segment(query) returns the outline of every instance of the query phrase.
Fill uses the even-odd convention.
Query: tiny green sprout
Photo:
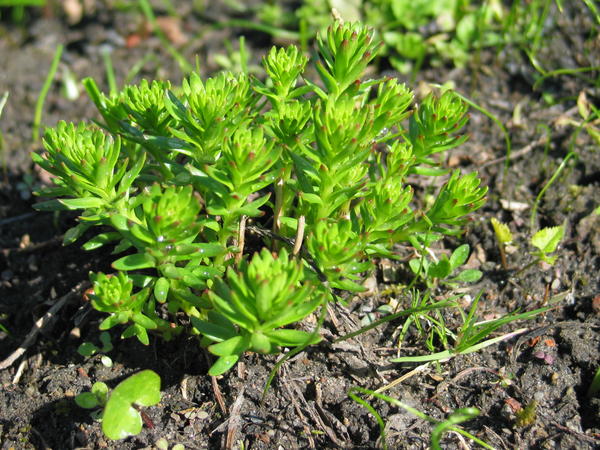
[[[109,353],[113,348],[109,332],[102,332],[99,337],[102,347],[98,347],[90,342],[85,342],[81,344],[78,348],[78,353],[85,357],[89,357],[94,355],[97,353]]]
[[[533,424],[536,419],[538,402],[536,400],[532,400],[524,407],[519,410],[515,413],[516,417],[515,421],[515,425],[520,428],[528,426]]]
[[[169,443],[167,439],[163,438],[159,438],[155,443],[155,447],[160,450],[168,450],[169,448]],[[171,450],[185,450],[185,447],[181,444],[174,444]]]
[[[414,259],[409,261],[409,266],[413,272],[425,280],[429,287],[434,287],[437,281],[450,286],[454,286],[460,283],[473,283],[479,281],[482,276],[482,272],[475,269],[468,269],[460,271],[457,275],[451,276],[456,270],[466,262],[468,257],[470,248],[468,244],[463,244],[454,250],[449,259],[444,253],[436,262],[431,262],[425,257]]]
[[[109,438],[115,440],[123,439],[130,436],[139,434],[142,428],[142,419],[138,406],[151,406],[157,404],[160,400],[160,378],[156,373],[150,370],[145,370],[129,377],[117,385],[109,395],[108,386],[102,382],[95,382],[90,392],[85,392],[75,397],[75,401],[80,407],[88,409],[102,408],[103,412],[101,417],[103,433]]]
[[[90,342],[84,342],[78,347],[77,352],[85,357],[90,357],[98,353],[106,353],[110,352],[113,348],[110,335],[108,332],[101,332],[99,338],[102,344],[101,348],[97,346]],[[100,359],[103,365],[107,367],[112,367],[112,359],[106,355],[101,355]]]
[[[99,273],[89,275],[93,283],[93,288],[88,294],[93,307],[99,311],[111,314],[100,325],[100,330],[107,330],[119,324],[133,323],[123,332],[122,337],[136,336],[141,343],[148,345],[149,341],[147,330],[157,328],[157,324],[142,311],[149,292],[148,287],[132,295],[133,281],[127,278],[124,272],[120,272],[115,276]]]
[[[587,393],[587,397],[590,398],[597,395],[600,391],[600,366],[596,371],[591,383],[588,389]]]
[[[508,269],[505,246],[513,241],[513,236],[507,224],[503,223],[499,221],[494,217],[491,218],[491,223],[494,230],[501,258],[502,267],[506,270]]]
[[[564,235],[565,229],[565,225],[560,225],[562,226],[550,227],[539,230],[531,239],[531,244],[539,250],[531,252],[533,256],[537,257],[539,261],[543,261],[553,266],[558,256],[559,255],[548,255],[551,253],[555,252],[560,242]]]
[[[370,398],[374,397],[384,401],[391,405],[398,407],[432,425],[433,429],[430,436],[430,448],[434,450],[442,450],[441,441],[443,434],[450,431],[461,435],[468,439],[472,440],[479,445],[487,449],[494,449],[490,445],[463,429],[458,425],[479,416],[480,412],[477,408],[471,407],[462,408],[452,411],[445,419],[441,420],[436,419],[413,407],[397,399],[383,394],[377,391],[373,391],[360,387],[354,386],[348,391],[348,396],[354,401],[367,409],[376,419],[380,428],[380,436],[383,449],[389,448],[386,441],[386,426],[382,418],[375,408],[364,398],[359,395]]]
[[[108,386],[103,382],[95,382],[92,387],[90,392],[85,392],[80,394],[75,397],[75,401],[77,405],[83,408],[87,409],[104,408],[107,402],[108,398]]]

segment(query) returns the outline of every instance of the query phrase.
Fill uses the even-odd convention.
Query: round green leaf
[[[77,352],[81,355],[85,357],[89,357],[93,355],[99,351],[100,349],[92,343],[90,342],[84,342],[78,347]]]
[[[85,392],[78,395],[74,398],[75,402],[79,407],[87,409],[91,409],[95,408],[99,406],[98,400],[94,394],[90,392]]]
[[[102,418],[102,428],[105,435],[109,438],[114,440],[123,439],[129,436],[138,434],[142,428],[142,420],[139,413],[132,405],[149,406],[156,404],[160,401],[160,377],[154,372],[149,370],[145,370],[126,379],[117,386],[112,393],[106,405]]]

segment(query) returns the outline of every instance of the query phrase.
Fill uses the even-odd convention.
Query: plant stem
[[[503,268],[505,271],[509,269],[508,268],[506,254],[504,246],[501,242],[499,245],[499,250],[501,259],[501,263]]]
[[[32,130],[32,139],[34,143],[37,143],[39,138],[39,128],[41,121],[43,108],[46,97],[56,73],[61,56],[64,48],[62,44],[59,44],[56,49],[50,68],[37,100],[34,114],[34,118]]]

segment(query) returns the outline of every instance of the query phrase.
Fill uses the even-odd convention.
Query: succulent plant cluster
[[[399,241],[422,249],[444,235],[459,235],[468,214],[482,206],[487,190],[475,174],[451,173],[432,201],[419,209],[407,177],[433,177],[449,175],[439,164],[438,156],[467,140],[461,130],[468,120],[466,104],[450,90],[416,103],[411,89],[390,78],[362,80],[364,72],[381,47],[363,25],[335,23],[318,40],[319,58],[315,65],[318,80],[309,80],[308,59],[294,46],[273,49],[264,57],[265,80],[225,72],[204,80],[194,73],[176,87],[165,81],[142,82],[110,96],[102,94],[91,78],[84,83],[103,119],[96,125],[63,123],[45,132],[45,154],[33,156],[36,163],[54,175],[54,186],[39,193],[51,199],[36,205],[41,210],[81,210],[77,225],[66,232],[65,243],[72,243],[94,226],[100,232],[83,244],[86,250],[114,244],[114,274],[91,274],[93,285],[89,295],[93,308],[108,314],[100,328],[126,325],[123,337],[135,336],[146,345],[149,331],[167,338],[185,328],[201,336],[201,342],[218,358],[208,373],[218,375],[230,369],[245,351],[269,353],[318,341],[318,336],[295,325],[322,306],[343,296],[343,291],[362,291],[361,278],[373,268],[374,257],[395,258]]]

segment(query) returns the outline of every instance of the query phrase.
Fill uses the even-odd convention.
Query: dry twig
[[[67,302],[71,300],[87,286],[88,282],[83,282],[78,284],[56,302],[43,316],[38,319],[20,346],[10,355],[0,363],[0,370],[10,367],[18,358],[24,354],[27,349],[35,342],[39,333],[54,317]]]

